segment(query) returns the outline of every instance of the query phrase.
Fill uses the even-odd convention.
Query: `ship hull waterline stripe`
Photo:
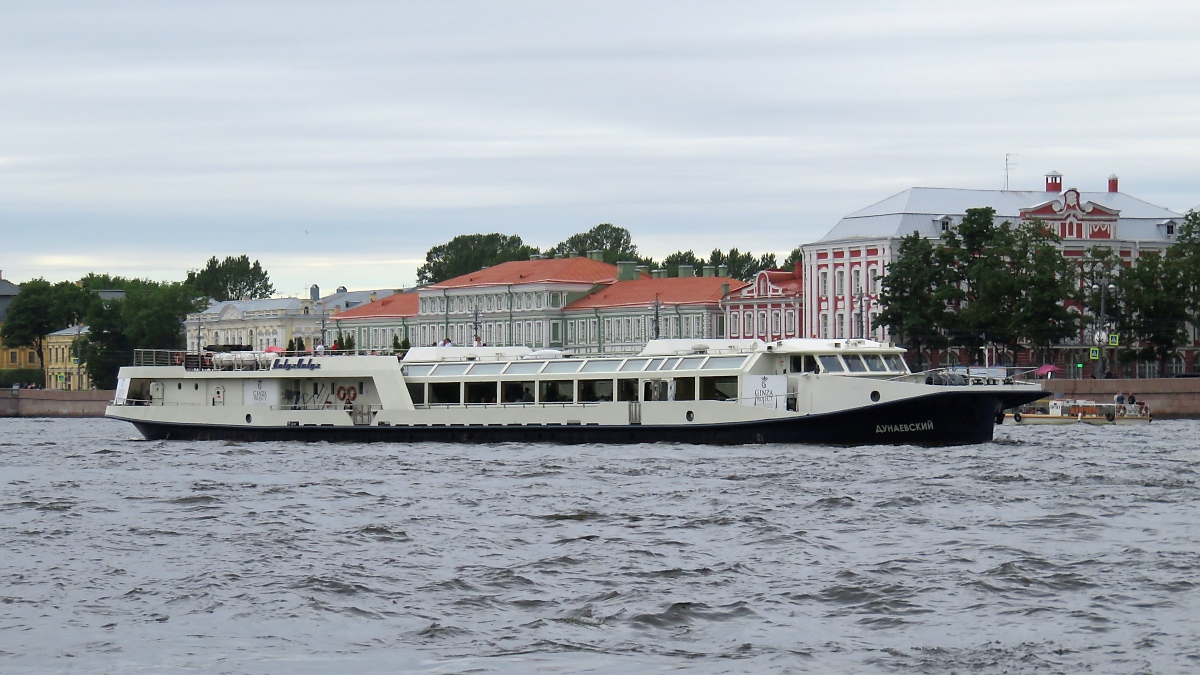
[[[673,443],[731,445],[768,443],[842,445],[905,444],[928,445],[951,445],[986,442],[992,440],[997,410],[1021,404],[1012,393],[966,392],[959,390],[832,413],[743,422],[655,425],[530,424],[419,426],[400,425],[390,426],[275,426],[190,424],[127,419],[149,440],[190,440],[417,443],[422,442],[473,443],[508,443],[512,442],[560,444]],[[1018,397],[1036,401],[1044,393],[1032,392]]]

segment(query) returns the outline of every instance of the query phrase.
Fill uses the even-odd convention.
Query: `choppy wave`
[[[231,671],[235,672],[721,672],[1188,672],[1200,670],[1200,518],[1200,422],[1157,422],[1147,428],[1023,427],[999,429],[996,443],[953,448],[873,447],[542,446],[370,445],[143,442],[128,425],[102,420],[4,420],[0,463],[0,672]]]

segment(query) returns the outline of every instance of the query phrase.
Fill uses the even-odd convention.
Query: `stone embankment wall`
[[[1132,394],[1140,401],[1146,402],[1155,418],[1200,418],[1200,378],[1165,378],[1161,379],[1121,379],[1101,380],[1081,379],[1048,380],[1042,381],[1044,388],[1063,398],[1086,399],[1101,402],[1111,402],[1117,393]]]
[[[0,393],[0,417],[98,417],[103,416],[105,408],[112,399],[115,392],[102,390],[89,391],[19,390],[2,389]]]

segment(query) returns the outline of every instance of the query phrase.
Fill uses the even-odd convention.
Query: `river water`
[[[891,672],[1200,672],[1200,421],[1160,421],[1143,428],[1002,427],[991,444],[950,448],[757,446],[352,445],[142,441],[130,425],[107,420],[4,419],[0,429],[0,671],[364,673]]]

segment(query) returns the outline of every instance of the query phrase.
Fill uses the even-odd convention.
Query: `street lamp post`
[[[1100,349],[1100,357],[1098,365],[1102,378],[1107,371],[1105,367],[1106,361],[1106,351],[1108,344],[1108,337],[1106,307],[1106,297],[1109,292],[1115,292],[1117,289],[1115,284],[1109,283],[1107,285],[1098,283],[1092,286],[1092,291],[1100,293],[1101,297],[1100,314],[1100,320],[1098,328],[1094,335],[1095,340]]]

